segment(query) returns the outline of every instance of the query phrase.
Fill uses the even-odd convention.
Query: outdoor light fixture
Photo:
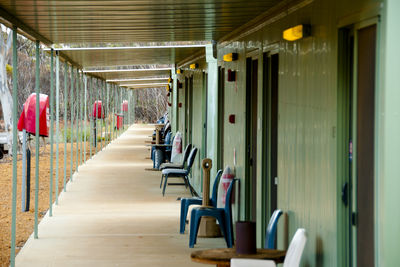
[[[190,65],[190,69],[194,69],[198,68],[199,65],[196,63]]]
[[[182,74],[183,72],[183,70],[181,69],[177,69],[177,74]]]
[[[227,54],[223,56],[223,60],[226,62],[236,61],[238,58],[238,54],[236,53],[230,53],[228,54]]]
[[[168,85],[166,85],[166,91],[169,92],[170,90],[170,86]]]
[[[307,37],[311,35],[311,27],[310,25],[302,24],[303,25],[298,25],[290,28],[283,31],[283,39],[287,40],[288,41],[294,41]]]
[[[173,81],[172,78],[168,78],[168,83],[171,83]]]

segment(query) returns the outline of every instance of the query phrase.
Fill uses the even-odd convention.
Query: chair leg
[[[232,244],[230,234],[226,226],[226,223],[224,217],[218,217],[217,220],[218,220],[221,231],[224,237],[228,248],[231,248],[232,246]]]
[[[165,195],[166,185],[167,185],[168,175],[165,175],[163,190],[162,192],[163,196]]]
[[[160,189],[161,189],[163,180],[164,174],[162,174],[161,179],[160,185]]]
[[[196,244],[198,232],[201,218],[201,216],[198,216],[196,210],[192,210],[190,224],[189,243],[189,247],[193,249],[195,242]]]
[[[187,200],[186,198],[182,198],[181,201],[181,205],[180,222],[180,234],[184,234],[185,230],[186,220],[188,207]]]

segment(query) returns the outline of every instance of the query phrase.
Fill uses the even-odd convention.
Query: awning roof
[[[17,0],[0,0],[0,5],[7,13],[23,22],[29,27],[54,43],[82,43],[149,42],[217,40],[242,25],[274,6],[280,0],[257,0],[253,1],[243,0],[126,0],[114,1],[110,0],[70,1],[39,1]]]
[[[117,49],[113,50],[66,50],[62,51],[64,55],[66,55],[75,62],[79,62],[83,68],[93,67],[112,66],[126,65],[154,64],[169,65],[174,64],[204,49],[204,48],[195,47],[173,48],[159,48],[154,48]]]
[[[86,47],[100,45],[105,46],[137,43],[176,42],[190,42],[219,40],[225,36],[231,34],[250,21],[268,12],[277,6],[284,6],[290,1],[274,0],[166,0],[161,1],[151,0],[94,0],[86,1],[76,0],[70,1],[0,0],[0,15],[5,21],[8,26],[15,25],[29,37],[39,40],[47,45],[58,44]],[[174,64],[200,52],[203,48],[189,48],[171,48],[102,50],[61,51],[62,56],[72,63],[81,67],[120,66],[156,64]],[[97,73],[96,76],[105,79],[112,79],[159,76],[166,73],[153,70],[153,76],[148,73]]]

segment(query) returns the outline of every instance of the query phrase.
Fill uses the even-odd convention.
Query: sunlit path
[[[189,191],[182,187],[169,187],[166,196],[162,197],[159,187],[160,177],[159,172],[150,172],[143,169],[151,167],[151,161],[147,159],[148,151],[145,141],[152,132],[152,128],[141,125],[134,125],[122,135],[85,164],[79,168],[79,173],[74,176],[74,181],[67,186],[67,193],[61,194],[58,206],[54,206],[54,216],[50,218],[47,214],[39,226],[39,239],[35,240],[31,237],[18,255],[16,260],[17,266],[192,266],[200,266],[190,261],[190,252],[193,250],[188,248],[188,234],[182,235],[178,234],[178,227],[180,202],[175,200],[180,196],[189,196]],[[222,237],[217,239],[200,239],[196,249],[210,247],[225,247]]]

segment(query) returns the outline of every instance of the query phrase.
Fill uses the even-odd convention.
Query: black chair
[[[183,155],[183,159],[182,163],[174,163],[168,162],[170,163],[164,163],[160,165],[159,170],[169,169],[171,168],[178,169],[182,169],[184,168],[189,156],[189,154],[192,148],[192,144],[188,144],[185,149]]]
[[[173,177],[178,178],[180,177],[184,179],[184,184],[187,188],[189,186],[190,191],[193,197],[194,193],[189,183],[188,176],[190,172],[196,156],[197,152],[198,149],[194,147],[191,151],[189,156],[188,159],[188,163],[186,169],[165,169],[162,171],[162,175],[161,179],[160,188],[164,179],[164,184],[162,194],[165,195],[165,191],[167,183],[169,177]]]

